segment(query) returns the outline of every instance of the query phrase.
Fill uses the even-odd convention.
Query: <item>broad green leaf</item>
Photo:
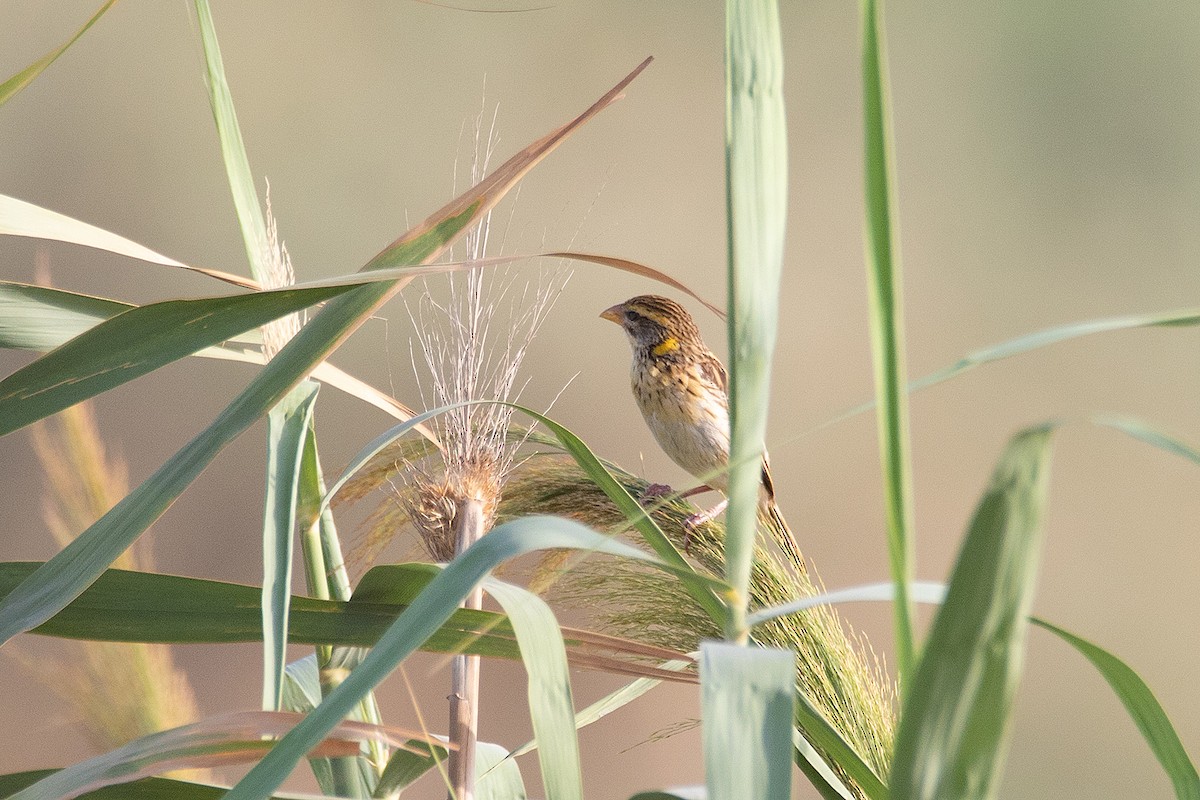
[[[329,303],[270,361],[248,387],[203,431],[155,473],[0,602],[0,643],[49,619],[94,581],[147,527],[155,521],[214,458],[229,443],[277,403],[367,319],[406,285],[405,279],[354,288]],[[509,159],[492,174],[382,251],[363,269],[375,269],[401,263],[427,263],[438,255],[458,236],[498,202],[519,179],[579,127],[617,99],[625,87],[648,64],[647,60],[581,115]],[[135,312],[129,312],[105,324],[111,324]]]
[[[0,85],[0,106],[5,103],[27,86],[85,33],[107,11],[115,4],[116,0],[107,0],[83,26],[65,43],[36,61]]]
[[[165,643],[225,643],[261,641],[260,588],[170,575],[110,570],[56,616],[31,632],[41,635],[83,640]],[[291,600],[289,635],[290,643],[366,647],[373,645],[432,577],[431,565],[408,564],[378,566],[364,576],[359,588],[374,586],[370,603],[359,597],[349,603],[294,596]],[[494,612],[460,609],[422,647],[432,652],[469,653],[514,660],[521,656],[508,618]],[[581,665],[626,675],[694,683],[690,677],[640,664],[641,659],[671,657],[672,652],[577,629],[565,629],[570,658]],[[0,598],[36,571],[37,562],[0,563]],[[597,651],[616,656],[607,658],[596,657]]]
[[[0,281],[0,347],[47,351],[59,346],[107,319],[134,308],[131,304],[69,292],[60,289]],[[416,413],[391,396],[342,371],[329,362],[322,362],[313,370],[312,377],[376,407],[397,419],[406,420]],[[196,351],[195,356],[257,364],[265,363],[258,329],[251,329],[225,342]],[[418,428],[422,435],[430,437],[430,432]]]
[[[297,714],[273,712],[233,712],[143,737],[116,749],[52,773],[12,795],[12,800],[43,800],[47,798],[72,797],[96,788],[138,780],[160,772],[191,768],[201,768],[254,761],[270,748],[273,740],[282,735],[303,718]],[[360,742],[379,737],[395,746],[405,746],[408,739],[423,738],[420,733],[392,726],[384,727],[343,721],[329,730],[329,737],[317,743],[317,755],[356,752]]]
[[[209,88],[210,101],[228,179],[252,275],[261,285],[269,285],[269,268],[267,262],[269,250],[266,224],[259,202],[226,77],[208,0],[195,0],[196,13],[205,60],[207,84]]]
[[[889,786],[893,800],[995,797],[1006,752],[1012,703],[1021,674],[1027,625],[1040,551],[1041,523],[1048,478],[1051,426],[1026,429],[1013,438],[994,473],[990,485],[979,504],[954,568],[945,601],[936,617],[924,653],[908,688],[899,724]]]
[[[549,517],[526,517],[498,526],[469,548],[432,579],[426,588],[383,636],[358,667],[302,722],[297,725],[228,795],[228,800],[245,800],[268,797],[288,775],[298,761],[370,690],[449,619],[456,607],[491,570],[504,561],[519,555],[543,549],[580,549],[646,561],[670,572],[671,567],[655,560],[641,551],[606,537],[569,520]]]
[[[902,282],[894,207],[895,187],[888,85],[882,26],[882,0],[862,0],[862,61],[864,96],[864,138],[867,272],[870,297],[870,319],[879,441],[883,472],[891,575],[902,593],[893,605],[898,669],[902,679],[908,678],[916,661],[911,599],[907,595],[907,584],[912,580],[914,543],[910,443],[905,374]]]
[[[700,663],[703,748],[708,796],[713,800],[785,800],[791,796],[793,705],[796,669],[794,652],[709,641],[702,643]]]
[[[1180,800],[1197,800],[1200,796],[1200,776],[1161,705],[1145,682],[1124,662],[1096,645],[1048,622],[1037,618],[1030,618],[1032,623],[1056,635],[1076,649],[1091,662],[1109,684],[1126,709],[1173,784],[1176,797]]]
[[[782,88],[783,64],[778,8],[775,0],[726,0],[726,121],[725,132],[730,376],[729,380],[731,429],[725,550],[726,580],[736,592],[724,624],[726,637],[744,642],[748,634],[745,620],[757,524],[763,444],[765,440],[771,364],[776,336],[788,188],[786,118]]]
[[[267,471],[262,540],[263,566],[262,606],[263,624],[263,710],[279,710],[281,706],[287,643],[288,618],[291,594],[292,571],[302,457],[311,422],[319,385],[306,380],[296,387],[268,413]]]
[[[286,315],[353,290],[343,287],[306,290],[287,289],[215,298],[173,300],[132,308],[94,327],[0,381],[0,436],[10,432],[163,366]],[[358,291],[379,291],[378,287],[367,286]]]

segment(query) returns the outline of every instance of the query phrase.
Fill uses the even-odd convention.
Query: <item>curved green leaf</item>
[[[1180,800],[1197,800],[1200,796],[1200,777],[1164,710],[1144,681],[1122,661],[1096,645],[1048,622],[1035,617],[1030,619],[1032,623],[1056,635],[1076,649],[1090,661],[1105,679],[1121,701],[1173,784],[1176,797]]]
[[[944,603],[936,617],[925,651],[907,690],[897,736],[889,787],[893,800],[994,797],[1006,749],[1012,702],[1021,672],[1028,615],[1040,552],[1040,530],[1048,477],[1051,425],[1025,430],[1013,438],[994,473],[991,484],[979,504],[955,567]]]

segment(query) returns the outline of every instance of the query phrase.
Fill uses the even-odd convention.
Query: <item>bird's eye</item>
[[[638,317],[637,313],[631,310],[625,310],[625,317],[626,321],[631,322],[635,321]]]

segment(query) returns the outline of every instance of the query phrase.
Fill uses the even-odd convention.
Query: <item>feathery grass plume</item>
[[[418,353],[428,374],[428,391],[418,376],[418,388],[426,408],[482,400],[514,401],[523,389],[517,378],[528,347],[564,284],[564,271],[542,271],[536,284],[527,282],[520,289],[512,272],[468,269],[464,276],[450,273],[445,300],[436,300],[428,280],[415,308],[406,304],[413,323]],[[509,438],[513,408],[495,403],[460,405],[437,417],[432,424],[442,448],[428,459],[408,461],[404,473],[411,491],[401,493],[404,509],[430,557],[439,562],[449,561],[493,528],[503,488],[519,446]],[[474,792],[474,756],[478,717],[479,656],[458,655],[453,659],[449,738],[458,747],[450,752],[448,767],[454,797],[470,800]],[[475,121],[471,184],[483,180],[495,145],[495,113],[485,136],[483,113]],[[492,226],[490,211],[465,237],[466,261],[485,258]],[[482,608],[482,592],[478,588],[463,601],[466,608]],[[411,353],[415,375],[421,375],[416,352]]]
[[[752,635],[759,643],[796,650],[798,666],[797,681],[800,689],[882,778],[888,774],[895,721],[895,688],[881,662],[862,637],[848,630],[832,607],[822,606],[758,626]],[[545,559],[534,581],[559,601],[587,609],[607,632],[687,652],[696,649],[701,639],[720,637],[720,625],[709,617],[675,581],[643,565],[606,557],[566,558],[552,554]],[[528,458],[511,477],[500,512],[500,521],[539,512],[571,517],[600,530],[626,527],[624,516],[568,457],[546,454]],[[724,526],[718,521],[705,522],[685,534],[685,521],[697,511],[692,504],[675,498],[653,511],[654,519],[682,550],[686,544],[691,557],[700,567],[718,575],[722,570]],[[807,573],[785,567],[775,554],[759,548],[756,552],[750,585],[752,609],[773,606],[823,590],[811,564]],[[633,496],[639,496],[650,484],[609,463],[608,468]]]
[[[263,262],[267,268],[263,289],[277,289],[295,285],[295,272],[285,244],[279,239],[276,219],[273,214],[269,180],[266,184],[265,201],[265,220],[267,231],[267,239]],[[305,321],[301,311],[277,319],[262,326],[263,350],[266,360],[270,360],[299,332]]]
[[[184,725],[198,718],[194,694],[185,673],[174,665],[169,647],[150,644],[86,641],[66,643],[72,654],[50,663],[21,658],[36,676],[79,711],[84,735],[98,751],[108,751],[147,734]],[[92,405],[89,400],[31,426],[32,443],[44,475],[46,490],[43,500],[43,515],[49,531],[60,546],[65,546],[128,493],[127,465],[118,457],[109,456],[98,430]],[[144,571],[154,570],[145,536],[113,564],[116,568]],[[188,777],[205,781],[207,772],[188,771]]]

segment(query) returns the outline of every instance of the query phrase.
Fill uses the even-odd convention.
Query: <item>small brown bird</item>
[[[621,326],[628,336],[633,352],[631,372],[632,392],[648,425],[661,448],[683,469],[706,483],[682,495],[687,496],[710,489],[726,494],[730,441],[730,429],[727,372],[717,357],[707,348],[692,317],[681,305],[665,297],[644,294],[604,310],[600,316]],[[803,559],[792,534],[778,509],[765,450],[762,471],[762,509],[776,524],[780,533],[780,545],[798,569],[803,570]],[[694,525],[720,513],[727,503],[727,499],[709,511],[692,519]],[[657,485],[650,487],[653,494],[666,488]]]

